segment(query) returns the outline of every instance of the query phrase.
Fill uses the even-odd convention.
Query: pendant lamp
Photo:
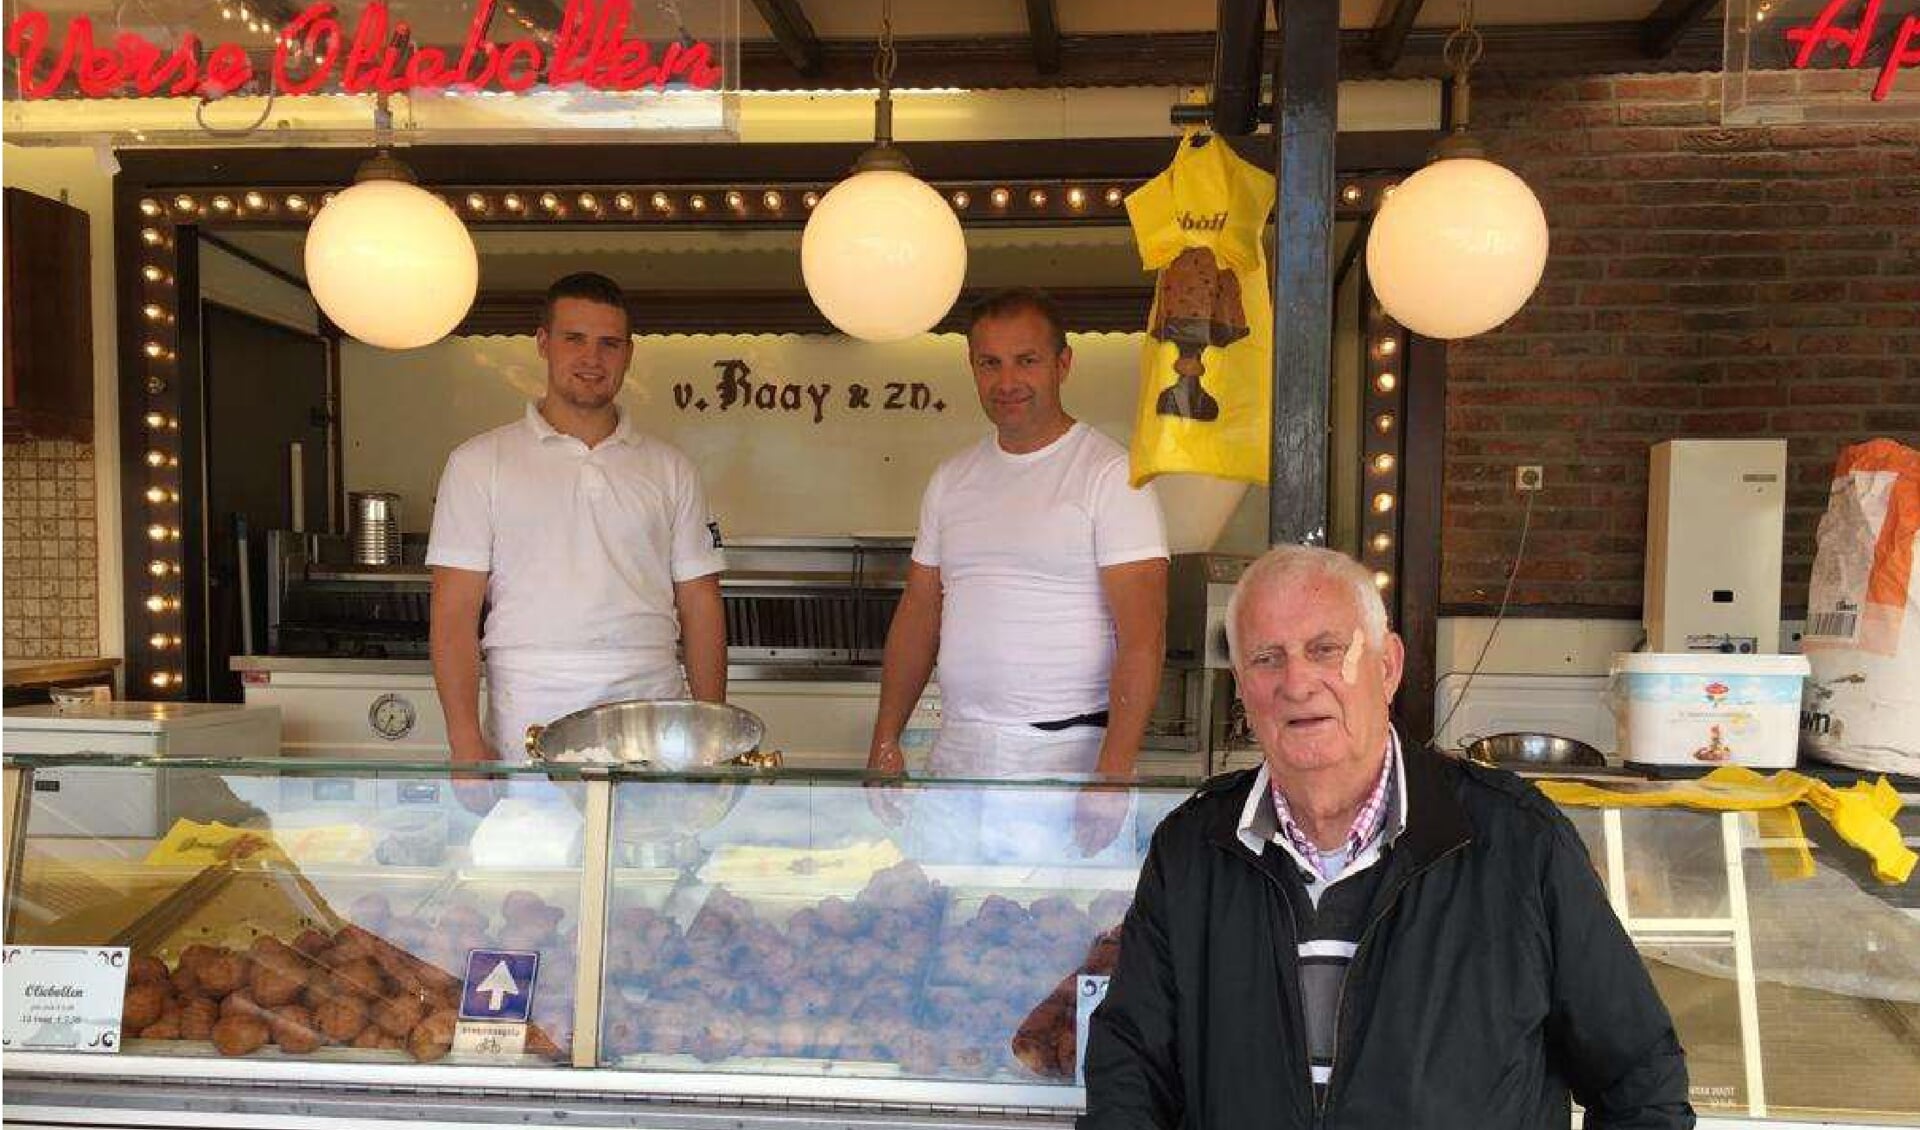
[[[872,342],[899,341],[928,331],[952,309],[965,276],[967,252],[961,224],[941,194],[913,175],[911,163],[892,143],[891,80],[896,61],[892,38],[891,0],[883,0],[882,30],[875,70],[879,85],[873,146],[857,158],[850,177],[833,187],[815,206],[803,232],[801,252],[803,278],[809,295],[824,316],[847,335]]]

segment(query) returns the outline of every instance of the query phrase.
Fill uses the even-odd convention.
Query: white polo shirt
[[[1062,437],[1036,452],[1010,455],[993,435],[939,466],[926,489],[913,560],[940,570],[943,592],[938,669],[944,716],[952,721],[1018,725],[1057,720],[1106,709],[1117,634],[1099,577],[1100,568],[1168,556],[1162,515],[1152,488],[1130,488],[1126,449],[1091,427],[1077,422]]]
[[[487,572],[489,609],[481,642],[491,664],[504,652],[526,649],[586,653],[664,650],[670,661],[680,634],[672,584],[723,571],[720,529],[710,516],[695,467],[672,446],[636,431],[623,410],[613,433],[596,447],[556,431],[530,403],[523,419],[468,440],[449,456],[435,500],[427,564]]]

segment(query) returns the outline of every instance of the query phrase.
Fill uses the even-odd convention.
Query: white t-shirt
[[[1087,425],[1076,422],[1063,437],[1035,453],[1005,453],[993,435],[939,466],[926,489],[913,560],[940,570],[943,592],[938,671],[944,714],[957,721],[1021,724],[1058,720],[1108,708],[1109,680],[1115,649],[1115,626],[1098,576],[1101,568],[1168,556],[1162,515],[1152,490],[1130,488],[1126,449]]]
[[[448,459],[435,500],[427,564],[487,572],[489,606],[482,642],[491,663],[502,651],[528,649],[576,652],[661,651],[669,663],[680,633],[672,585],[718,572],[725,568],[718,525],[711,519],[694,465],[675,448],[635,430],[623,411],[613,434],[594,448],[558,431],[530,404],[523,419],[480,435],[458,447]]]

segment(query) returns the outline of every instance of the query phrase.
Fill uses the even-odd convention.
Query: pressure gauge
[[[369,724],[375,733],[390,741],[400,740],[410,733],[416,723],[416,710],[409,700],[399,695],[385,694],[376,699],[368,711]]]

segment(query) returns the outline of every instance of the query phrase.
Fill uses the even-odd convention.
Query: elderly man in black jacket
[[[1124,928],[1118,969],[1089,1034],[1085,1128],[1499,1128],[1567,1130],[1572,1096],[1584,1106],[1586,1129],[1691,1127],[1686,1068],[1669,1016],[1616,918],[1573,827],[1542,795],[1519,779],[1398,742],[1387,709],[1402,672],[1403,650],[1367,571],[1332,550],[1283,546],[1248,569],[1229,606],[1228,636],[1241,696],[1265,757],[1263,767],[1213,780],[1158,828]]]

